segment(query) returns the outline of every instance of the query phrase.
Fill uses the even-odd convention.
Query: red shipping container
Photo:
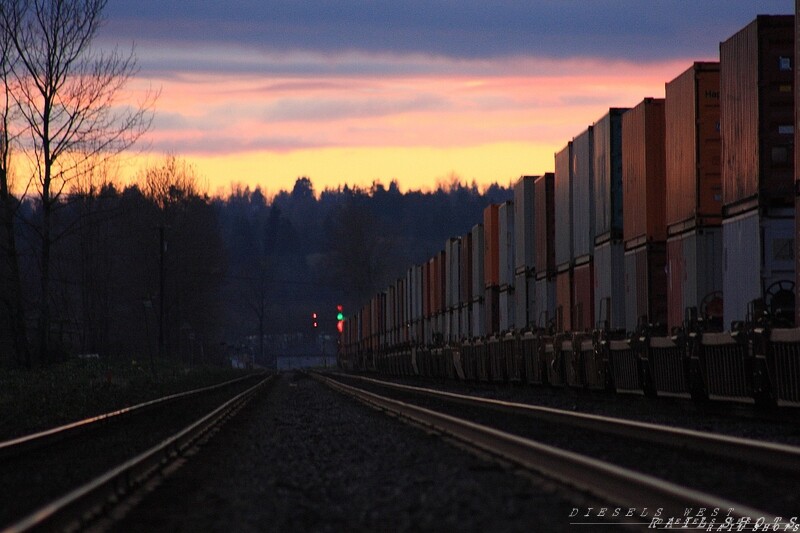
[[[556,282],[556,328],[557,332],[567,332],[572,330],[572,322],[571,318],[572,304],[572,269],[557,273]]]
[[[623,196],[623,234],[626,248],[636,247],[646,242],[666,240],[665,208],[664,204],[665,192],[665,140],[664,99],[645,98],[642,102],[622,116],[622,178],[624,191]]]
[[[722,199],[720,167],[719,98],[719,63],[707,62],[696,62],[687,70],[666,85],[665,112],[666,144],[666,221],[670,234],[679,233],[698,225],[717,225],[721,223]]]
[[[720,45],[720,112],[723,203],[726,215],[734,215],[757,206],[791,206],[794,202],[794,94],[792,85],[794,76],[794,19],[793,15],[773,16],[762,15]]]
[[[574,331],[589,331],[593,329],[595,324],[594,315],[594,265],[591,261],[579,266],[575,266],[573,276],[573,322],[572,326]]]
[[[536,179],[534,186],[535,220],[535,243],[536,249],[535,258],[537,279],[543,275],[552,276],[555,272],[554,223],[554,173],[546,173]]]
[[[484,278],[486,287],[499,285],[499,204],[493,204],[488,206],[484,210],[483,218],[484,234]]]

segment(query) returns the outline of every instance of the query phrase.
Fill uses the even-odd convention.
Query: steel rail
[[[41,507],[20,520],[4,529],[0,533],[21,533],[40,530],[65,529],[76,529],[68,526],[80,526],[87,518],[91,520],[99,514],[99,509],[113,497],[122,495],[132,488],[138,486],[177,457],[222,420],[233,413],[248,400],[265,384],[274,377],[269,375],[256,384],[232,398],[208,414],[157,445],[86,483],[52,502]]]
[[[738,518],[764,518],[768,523],[777,519],[774,515],[712,495],[579,454],[563,450],[479,424],[389,398],[313,373],[313,377],[335,390],[399,417],[448,436],[469,446],[519,465],[606,501],[631,508],[661,509],[663,516],[683,517],[687,509],[696,508],[731,510],[729,515]]]
[[[85,429],[94,424],[137,412],[160,404],[225,387],[256,376],[263,375],[263,373],[248,375],[221,383],[201,388],[174,394],[148,401],[132,406],[113,411],[27,435],[0,442],[0,458],[30,447],[42,445],[51,440],[63,437],[73,432]]]
[[[781,470],[800,472],[800,447],[784,444],[699,431],[671,426],[665,426],[649,423],[533,405],[483,398],[378,380],[361,376],[348,375],[349,378],[400,391],[418,394],[477,407],[490,408],[507,413],[523,415],[546,421],[632,438],[656,444],[702,452]]]

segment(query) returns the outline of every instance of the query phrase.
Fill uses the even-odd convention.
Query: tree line
[[[321,330],[332,333],[337,303],[351,311],[414,264],[440,250],[448,236],[464,234],[478,220],[485,205],[510,198],[509,189],[495,185],[483,193],[455,179],[431,192],[400,192],[397,182],[364,189],[346,186],[317,193],[308,178],[299,178],[292,189],[267,199],[261,190],[235,187],[226,198],[208,196],[200,187],[193,167],[174,155],[140,172],[133,184],[121,187],[113,178],[113,158],[131,148],[150,127],[157,94],[149,94],[139,103],[121,102],[125,84],[137,73],[134,53],[98,52],[91,47],[107,0],[3,0],[0,4],[0,326],[0,366],[33,366],[80,354],[139,358],[172,357],[187,361],[220,360],[245,339],[263,339],[266,334],[309,333],[311,312],[319,312]]]

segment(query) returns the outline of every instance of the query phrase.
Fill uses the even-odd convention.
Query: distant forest
[[[259,188],[235,187],[227,198],[210,197],[199,189],[192,167],[172,156],[144,172],[135,184],[123,188],[110,183],[77,187],[58,201],[48,239],[42,239],[40,200],[27,197],[13,204],[14,225],[0,229],[0,252],[6,255],[0,267],[0,366],[32,365],[80,354],[140,357],[157,355],[193,359],[221,360],[236,346],[257,335],[335,333],[336,305],[343,304],[346,314],[363,304],[369,296],[443,248],[448,237],[462,235],[482,219],[483,207],[512,198],[511,189],[494,184],[483,192],[454,178],[431,192],[401,192],[394,180],[387,187],[377,182],[368,189],[346,186],[317,194],[310,179],[298,178],[293,188],[267,199]],[[40,248],[47,241],[54,258],[46,295],[41,292]],[[42,301],[48,300],[47,343],[38,343]],[[311,331],[312,312],[319,313],[319,329]],[[8,250],[13,249],[19,262],[15,271]]]

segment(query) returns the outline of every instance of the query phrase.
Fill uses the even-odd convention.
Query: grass
[[[245,375],[246,371],[220,367],[204,366],[188,368],[178,363],[164,360],[156,361],[156,377],[151,374],[149,362],[136,360],[76,360],[32,370],[0,370],[0,441],[111,411],[170,394],[210,385]]]

